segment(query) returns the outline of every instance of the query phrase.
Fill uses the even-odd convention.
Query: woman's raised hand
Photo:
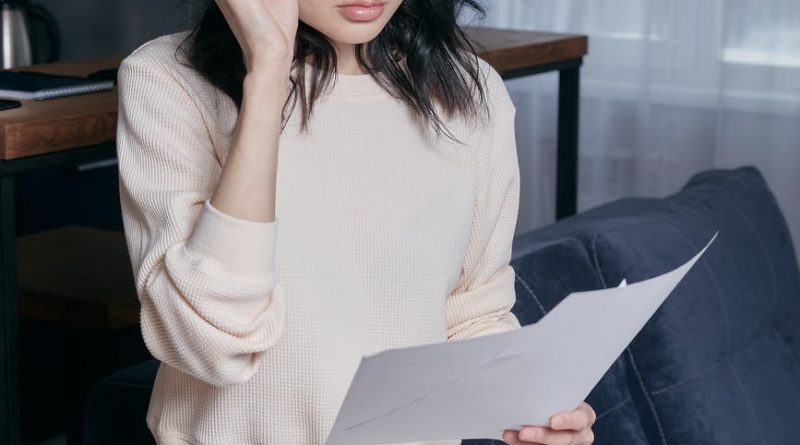
[[[279,64],[281,69],[290,67],[294,51],[294,46],[299,17],[298,0],[215,0],[241,47],[245,58],[245,63],[248,73],[257,69],[261,69]]]
[[[275,196],[277,177],[277,157],[282,124],[282,109],[285,103],[289,76],[294,54],[294,45],[299,17],[298,0],[215,0],[241,47],[247,72],[242,81],[242,102],[237,119],[236,128],[218,184],[210,203],[216,209],[233,217],[252,221],[275,222]]]

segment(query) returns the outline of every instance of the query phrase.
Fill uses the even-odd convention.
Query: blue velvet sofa
[[[667,198],[630,198],[611,202],[518,237],[514,242],[512,264],[516,272],[517,305],[512,309],[524,325],[536,322],[570,292],[609,287],[624,279],[633,283],[666,272],[688,260],[719,229],[719,236],[586,398],[597,412],[595,445],[800,445],[800,274],[788,226],[761,174],[753,166],[735,169],[706,171],[693,176],[681,190]],[[86,412],[86,445],[154,443],[145,426],[144,417],[158,362],[149,361],[109,376],[92,388]],[[465,440],[462,445],[499,445],[504,442],[485,440]]]

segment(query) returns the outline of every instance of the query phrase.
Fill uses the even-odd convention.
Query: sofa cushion
[[[789,229],[760,172],[750,166],[727,170],[710,170],[694,175],[678,193],[665,198],[629,198],[602,205],[517,238],[513,249],[518,281],[550,280],[539,265],[539,271],[528,262],[551,261],[536,254],[543,249],[554,251],[553,243],[569,244],[575,255],[552,260],[561,267],[577,272],[576,264],[585,264],[588,257],[593,269],[574,283],[597,278],[600,287],[614,286],[624,278],[630,283],[657,276],[685,262],[719,230],[719,237],[644,327],[590,395],[599,397],[596,408],[607,409],[606,396],[616,401],[624,400],[628,392],[641,418],[614,420],[633,429],[640,420],[651,444],[718,444],[791,443],[796,440],[794,425],[800,406],[800,275]],[[610,430],[600,418],[596,426],[597,443],[632,443],[629,438],[603,434]],[[528,322],[534,309],[524,288],[517,287],[519,307],[514,308]],[[575,289],[562,283],[556,296],[547,296],[547,290],[539,290],[538,299],[562,298]],[[628,390],[611,383],[625,380]]]

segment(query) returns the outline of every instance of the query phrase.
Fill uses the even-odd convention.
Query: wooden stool
[[[23,362],[53,359],[36,353],[42,351],[47,355],[50,339],[65,343],[65,364],[54,380],[52,371],[40,377],[28,375],[32,390],[66,377],[67,387],[56,387],[52,391],[65,392],[67,416],[66,423],[60,427],[67,430],[68,444],[81,444],[83,440],[83,416],[87,392],[95,382],[116,370],[152,358],[144,345],[139,328],[139,305],[130,261],[123,233],[83,226],[68,226],[20,237],[17,241],[18,259],[19,306],[22,321],[38,325],[37,336],[46,331],[40,345],[22,351]],[[40,419],[27,419],[23,416],[23,429],[29,421],[33,427]],[[39,405],[34,401],[29,410],[39,416]],[[32,366],[32,372],[43,372],[39,369],[48,365]],[[51,339],[53,335],[65,336],[58,339]]]

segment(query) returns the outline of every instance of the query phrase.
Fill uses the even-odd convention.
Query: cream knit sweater
[[[519,202],[519,174],[514,131],[515,108],[497,71],[480,60],[493,117],[479,125],[442,116],[451,132],[468,145],[461,146],[418,125],[402,102],[392,97],[368,76],[343,74],[315,107],[309,134],[299,132],[299,102],[280,140],[275,221],[268,223],[238,219],[217,210],[209,204],[229,148],[238,115],[233,101],[174,58],[176,46],[188,31],[183,31],[146,41],[123,60],[118,73],[119,111],[117,141],[123,223],[141,306],[141,330],[148,349],[160,362],[146,420],[159,445],[323,445],[361,357],[391,348],[462,339],[520,327],[510,309],[515,302],[514,271],[509,264]],[[458,445],[458,438],[445,438],[425,445]]]

